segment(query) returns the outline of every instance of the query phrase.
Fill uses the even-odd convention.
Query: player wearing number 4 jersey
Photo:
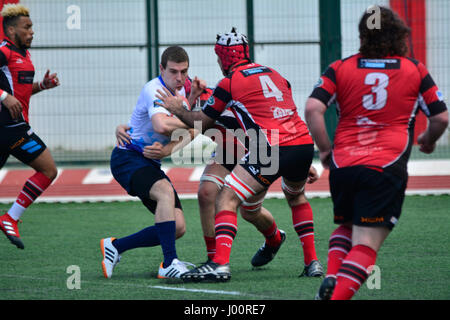
[[[381,7],[381,29],[368,29],[367,20],[371,17],[367,13],[363,15],[359,26],[361,45],[359,53],[331,64],[324,72],[306,104],[306,120],[320,152],[320,157],[324,166],[330,168],[330,189],[334,206],[334,222],[340,225],[330,236],[327,273],[317,295],[317,299],[350,299],[366,279],[370,271],[370,266],[375,264],[377,253],[383,242],[399,219],[407,182],[407,164],[413,141],[414,119],[420,109],[429,119],[428,129],[417,137],[421,152],[432,153],[436,142],[448,126],[448,112],[442,96],[427,69],[421,62],[405,57],[407,51],[406,40],[410,31],[392,10]],[[324,112],[333,101],[337,101],[339,118],[332,149],[324,124]]]
[[[229,265],[232,244],[237,233],[237,209],[242,203],[253,204],[257,207],[261,204],[268,189],[275,180],[282,176],[282,187],[292,212],[293,221],[300,239],[309,264],[305,270],[308,275],[322,275],[322,268],[317,260],[314,245],[314,232],[312,210],[304,194],[304,186],[309,175],[313,154],[313,143],[306,125],[299,116],[293,99],[289,82],[273,69],[265,66],[250,62],[248,54],[248,43],[246,37],[233,29],[230,33],[218,35],[215,50],[218,57],[218,62],[225,76],[218,84],[211,97],[201,111],[188,111],[182,108],[180,97],[174,96],[166,90],[160,92],[161,105],[177,116],[190,127],[194,127],[194,121],[201,121],[204,130],[213,127],[217,119],[227,110],[232,112],[249,141],[247,154],[225,179],[225,183],[216,202],[215,229],[216,252],[211,261],[181,276],[188,281],[222,281],[229,280],[231,276]]]

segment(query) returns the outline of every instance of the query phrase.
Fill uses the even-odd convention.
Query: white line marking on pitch
[[[248,294],[247,294],[236,291],[213,290],[203,289],[192,289],[181,287],[177,287],[157,286],[148,286],[148,288],[177,291],[190,292],[198,293],[217,294],[225,295],[244,296],[253,296]]]
[[[222,295],[227,295],[247,297],[258,297],[262,299],[274,299],[270,297],[236,291],[215,290],[203,289],[199,289],[180,287],[174,287],[155,285],[142,285],[131,283],[113,283],[105,281],[101,281],[102,286],[103,285],[122,286],[138,288],[144,288],[165,290],[186,292],[199,293],[213,294]],[[54,281],[58,282],[58,279],[51,278],[22,275],[0,274],[0,278],[11,278],[26,279],[35,280],[50,281]],[[82,280],[80,285],[87,284],[99,284],[99,281],[90,281]]]

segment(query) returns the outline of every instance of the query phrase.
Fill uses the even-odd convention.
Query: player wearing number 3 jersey
[[[340,225],[330,236],[327,273],[317,295],[318,299],[350,299],[369,275],[371,266],[375,264],[377,252],[399,218],[407,184],[407,165],[413,142],[414,119],[420,109],[429,119],[428,129],[417,137],[421,152],[430,153],[434,150],[435,143],[448,126],[448,112],[442,96],[427,69],[421,62],[406,57],[407,49],[406,40],[410,30],[391,9],[380,7],[381,28],[372,30],[368,26],[369,13],[364,14],[359,25],[361,45],[359,53],[331,64],[324,72],[306,104],[306,120],[319,150],[323,165],[330,168],[330,189],[334,206],[334,222]],[[324,114],[327,108],[333,101],[337,102],[339,118],[332,147],[325,129]]]

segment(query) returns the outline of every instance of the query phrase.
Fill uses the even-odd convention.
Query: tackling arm
[[[151,119],[152,124],[155,131],[155,132],[168,136],[170,136],[174,130],[179,129],[188,129],[188,126],[177,118],[168,116],[167,114],[161,113],[157,113],[152,116]]]
[[[162,102],[155,101],[155,105],[156,104],[165,108],[171,113],[176,116],[190,128],[197,128],[196,123],[201,123],[201,128],[202,132],[209,128],[213,127],[215,123],[215,119],[209,117],[202,111],[189,111],[184,108],[183,103],[182,97],[177,93],[174,97],[165,87],[163,92],[158,89],[156,97],[162,101]]]

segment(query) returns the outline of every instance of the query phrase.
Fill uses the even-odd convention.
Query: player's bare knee
[[[163,203],[171,204],[173,205],[175,200],[175,196],[173,190],[173,188],[170,183],[166,180],[161,180],[157,181],[152,187],[149,192],[150,198],[153,199],[158,202]]]
[[[40,172],[45,175],[48,178],[53,181],[57,176],[58,172],[56,167],[54,166],[50,167],[45,169]]]
[[[290,207],[294,207],[308,202],[308,201],[304,193],[302,192],[303,193],[293,196],[295,195],[286,195],[286,199]]]
[[[240,213],[243,219],[249,222],[251,222],[257,220],[257,218],[260,212],[260,210],[254,211],[249,211],[244,208],[241,205],[240,209]]]
[[[198,190],[198,200],[201,204],[203,203],[207,203],[211,202],[211,199],[216,199],[217,196],[220,190],[218,188],[215,184],[206,182],[207,183],[201,183]]]

